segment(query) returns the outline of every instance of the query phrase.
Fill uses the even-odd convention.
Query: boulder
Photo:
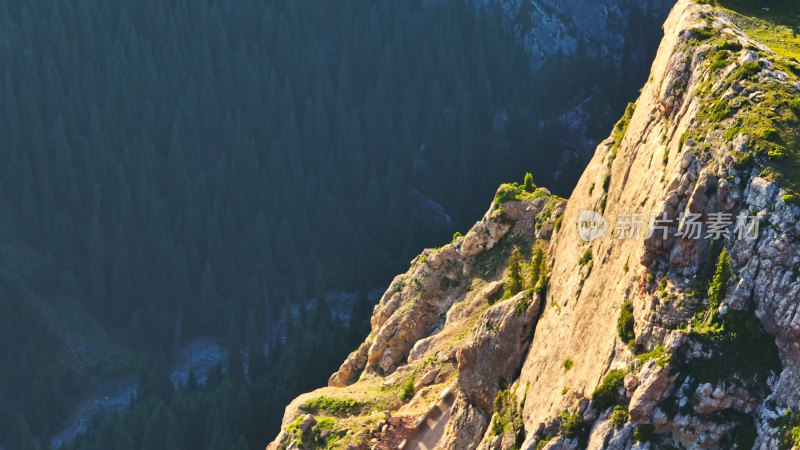
[[[658,365],[653,360],[649,360],[643,367],[639,375],[639,384],[632,396],[629,408],[630,422],[637,423],[647,422],[656,406],[662,399],[671,381],[669,375],[669,366],[662,367]]]
[[[310,414],[306,414],[302,419],[299,428],[304,433],[308,432],[317,422],[314,416]]]

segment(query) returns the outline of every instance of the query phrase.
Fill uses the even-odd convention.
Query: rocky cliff
[[[469,232],[439,249],[425,250],[406,273],[396,278],[373,311],[371,334],[330,379],[329,386],[299,397],[286,408],[281,434],[267,448],[559,448],[790,448],[800,431],[800,343],[800,301],[800,203],[792,192],[798,186],[797,171],[799,64],[776,53],[741,30],[732,12],[680,0],[664,25],[664,37],[641,95],[599,147],[568,201],[529,185],[502,185],[487,213]]]

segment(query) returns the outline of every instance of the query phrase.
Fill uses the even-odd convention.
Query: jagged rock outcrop
[[[534,318],[538,316],[541,308],[541,296],[530,291],[523,291],[510,299],[490,307],[480,318],[468,343],[458,349],[456,356],[458,363],[458,384],[470,401],[485,411],[492,411],[494,402],[498,389],[498,379],[511,380],[527,350],[535,323]],[[523,311],[519,311],[519,305],[528,305]]]
[[[272,446],[282,448],[319,438],[315,428],[302,432],[308,412],[334,421],[342,445],[391,449],[397,436],[433,448],[641,448],[655,442],[679,448],[791,448],[792,428],[800,432],[800,314],[800,201],[791,193],[800,183],[791,177],[798,138],[793,130],[799,121],[800,65],[781,56],[746,35],[725,12],[687,0],[679,0],[664,27],[665,35],[652,68],[652,77],[607,140],[600,145],[567,203],[540,189],[529,193],[516,186],[502,186],[486,216],[468,233],[439,250],[427,250],[413,261],[410,271],[396,278],[374,311],[370,338],[348,358],[327,388],[302,396],[287,407],[281,435]],[[510,274],[507,262],[514,246],[523,250],[524,272],[538,280],[515,296],[505,294]],[[313,409],[309,400],[322,396],[356,401],[350,416]],[[380,408],[414,423],[375,431],[372,419]],[[582,240],[579,228],[600,226],[585,211],[603,215],[611,226],[592,241]]]
[[[484,217],[466,235],[454,238],[453,242],[439,249],[428,249],[412,261],[410,270],[395,279],[374,309],[371,334],[330,379],[329,387],[301,396],[286,408],[281,434],[271,446],[278,448],[312,448],[321,439],[322,427],[301,427],[310,412],[328,420],[339,434],[327,434],[325,441],[341,438],[341,446],[384,446],[397,435],[427,439],[420,427],[446,399],[430,402],[444,393],[452,402],[439,439],[452,449],[465,447],[486,429],[500,381],[515,379],[530,344],[533,330],[541,308],[544,282],[532,287],[530,269],[524,270],[525,288],[516,295],[503,295],[508,288],[506,262],[515,247],[529,257],[536,245],[544,256],[550,239],[565,202],[542,188],[529,192],[515,185],[508,185],[498,190],[498,197]],[[373,418],[383,409],[391,410],[396,423],[384,429],[374,426]],[[542,260],[540,280],[546,280],[548,261]]]

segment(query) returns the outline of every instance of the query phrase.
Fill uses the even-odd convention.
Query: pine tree
[[[543,258],[541,262],[539,271],[540,275],[540,281],[538,285],[534,289],[535,293],[540,294],[544,293],[548,286],[550,276],[548,272],[547,263],[546,259]]]
[[[714,276],[710,285],[708,295],[708,309],[706,313],[705,324],[707,326],[712,324],[718,316],[718,309],[726,297],[728,288],[727,283],[733,274],[731,266],[731,260],[727,248],[723,248],[719,256]]]
[[[544,259],[544,253],[541,247],[536,247],[534,250],[534,254],[530,269],[531,271],[529,286],[530,289],[535,289],[540,279],[542,272],[542,266]]]
[[[535,191],[537,187],[534,183],[533,181],[533,177],[531,173],[526,173],[525,177],[524,178],[523,189],[528,192],[533,192]]]
[[[522,257],[518,247],[514,247],[508,261],[508,269],[509,273],[505,296],[510,297],[522,291],[523,287],[523,282],[521,270]]]

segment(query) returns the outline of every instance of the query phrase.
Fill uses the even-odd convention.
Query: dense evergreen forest
[[[365,333],[370,309],[364,292],[387,284],[423,247],[439,245],[480,218],[499,183],[531,170],[541,185],[551,183],[562,159],[560,130],[551,116],[566,104],[591,95],[619,96],[620,77],[604,79],[594,70],[571,70],[584,55],[556,58],[536,74],[499,12],[462,1],[339,0],[335,2],[239,0],[136,0],[64,2],[0,0],[0,175],[0,441],[9,450],[44,449],[83,396],[104,379],[134,375],[141,380],[137,399],[127,411],[99,419],[91,433],[72,444],[81,449],[259,448],[275,436],[287,400],[322,383]],[[227,370],[218,369],[204,385],[190,378],[187,387],[175,390],[168,375],[175,348],[195,336],[217,336],[231,349]],[[336,320],[324,301],[306,302],[336,288],[362,293],[347,324]],[[283,336],[276,337],[270,327],[290,304],[300,309]],[[580,168],[578,161],[558,179],[566,195]],[[639,78],[646,68],[627,69],[623,61],[624,77]],[[633,92],[616,101],[621,108]]]

